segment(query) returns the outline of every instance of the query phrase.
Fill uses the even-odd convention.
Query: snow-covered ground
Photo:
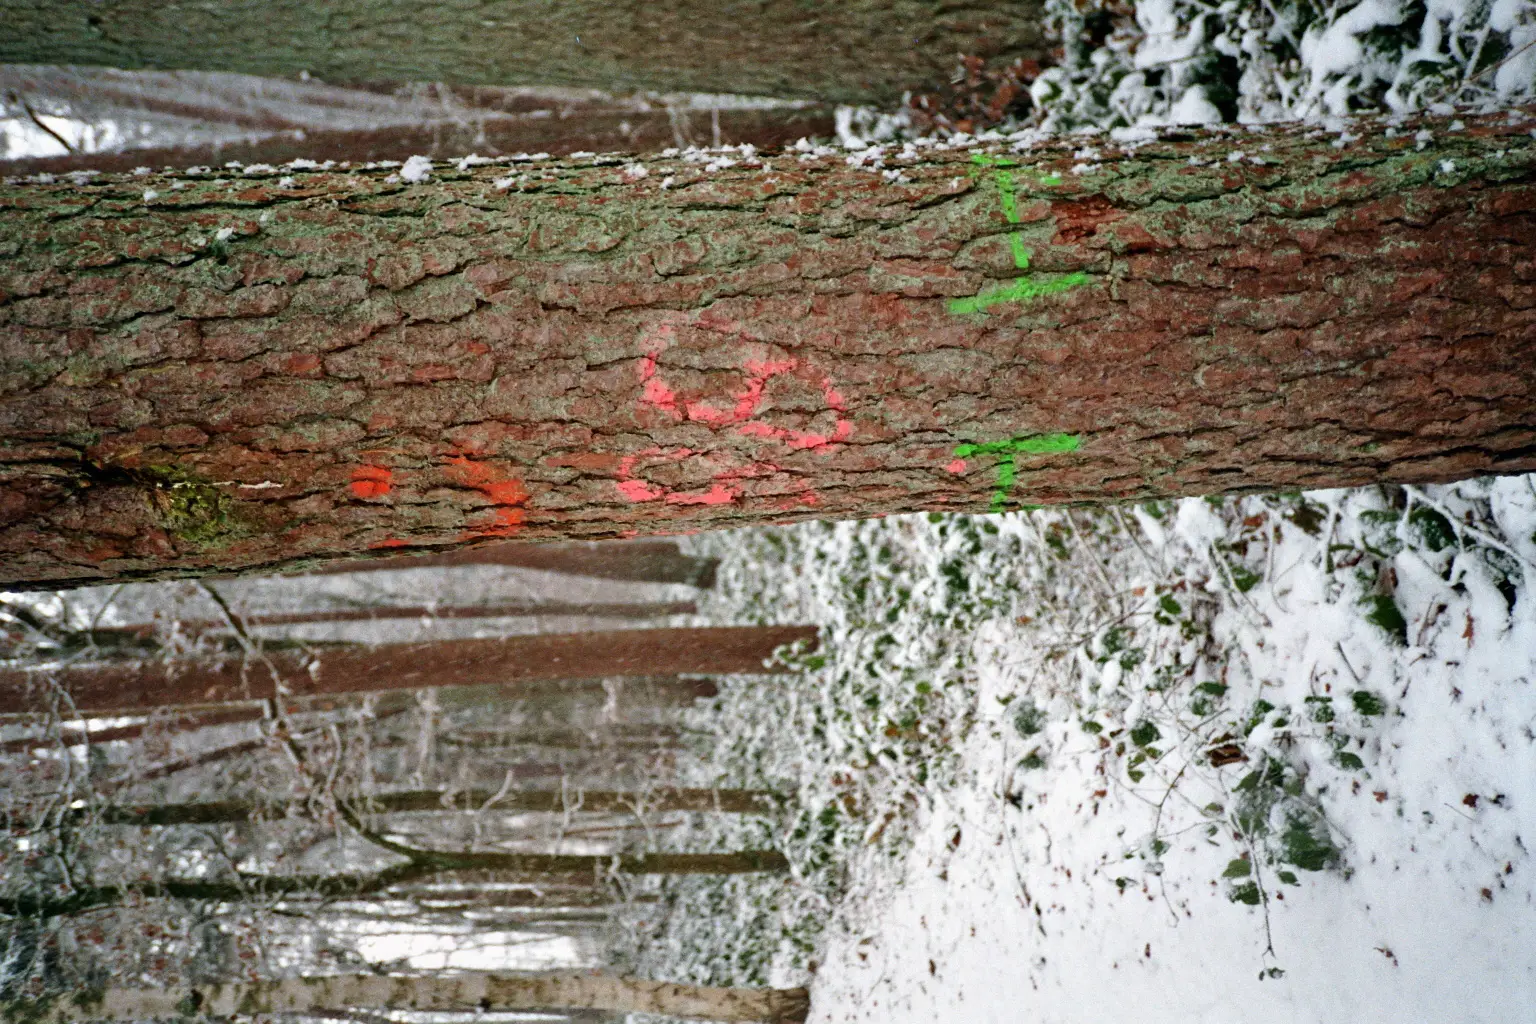
[[[798,867],[793,882],[729,882],[735,913],[710,926],[698,911],[732,905],[708,885],[674,895],[689,920],[658,934],[649,965],[724,982],[813,982],[813,1021],[945,1022],[1080,1021],[1511,1021],[1536,1019],[1536,863],[1536,604],[1528,590],[1536,559],[1536,476],[1420,488],[1375,488],[1098,510],[1046,510],[982,517],[906,517],[695,538],[698,547],[727,557],[717,611],[787,621],[819,613],[828,642],[785,693],[732,687],[715,710],[723,778],[755,773],[799,789],[800,810],[777,835]]]

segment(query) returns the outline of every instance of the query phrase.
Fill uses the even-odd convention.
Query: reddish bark
[[[291,650],[273,651],[254,661],[129,663],[65,668],[48,673],[51,679],[70,693],[74,707],[84,711],[110,709],[128,711],[187,704],[276,698],[275,678],[282,681],[287,696],[302,698],[316,695],[656,674],[771,673],[764,663],[780,645],[816,641],[815,626],[777,626],[626,630],[335,649],[304,656]],[[34,710],[38,675],[22,670],[0,670],[0,713]]]
[[[618,159],[516,168],[517,182],[497,187],[508,168],[444,169],[415,185],[356,170],[194,182],[179,192],[168,177],[0,186],[0,351],[0,584],[30,587],[288,566],[372,550],[619,535],[926,510],[982,511],[1029,502],[1114,501],[1211,492],[1434,480],[1536,469],[1536,145],[1523,120],[1499,116],[1408,125],[1355,124],[1353,142],[1300,126],[1179,136],[1126,153],[1100,138],[1101,160],[1088,174],[1072,174],[1083,140],[886,160],[898,181],[837,155],[717,164],[646,158],[644,176]]]

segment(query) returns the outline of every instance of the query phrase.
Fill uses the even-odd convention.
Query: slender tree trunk
[[[245,707],[182,715],[164,720],[153,720],[102,729],[93,729],[86,726],[63,726],[56,733],[0,742],[0,753],[26,752],[32,750],[137,739],[146,732],[170,733],[190,731],[218,725],[246,723],[261,720],[266,713],[260,707]]]
[[[0,62],[24,64],[96,64],[122,68],[202,69],[287,77],[308,73],[330,82],[422,81],[488,85],[561,85],[624,91],[639,89],[810,97],[832,102],[894,102],[906,90],[945,82],[959,55],[1043,57],[1042,5],[1034,0],[977,0],[940,4],[919,0],[823,0],[809,5],[792,0],[560,0],[502,0],[435,3],[429,17],[411,0],[225,0],[214,6],[170,6],[150,0],[0,0]]]
[[[764,666],[782,645],[817,642],[815,626],[776,626],[628,630],[389,645],[367,648],[330,648],[311,655],[289,650],[273,651],[253,660],[140,662],[48,670],[45,682],[67,689],[77,709],[137,711],[170,706],[441,687],[456,687],[661,673],[768,673],[784,670]],[[0,712],[32,711],[46,692],[44,674],[27,670],[0,670]]]
[[[382,606],[343,610],[247,615],[241,618],[246,627],[281,626],[397,620],[441,619],[446,620],[546,616],[579,616],[605,618],[648,618],[697,613],[697,603],[692,601],[611,603],[524,602],[474,607]],[[176,625],[183,634],[199,634],[229,630],[228,623],[221,620],[180,620]],[[149,639],[157,635],[162,628],[152,623],[117,627],[98,628],[94,633],[123,634]]]
[[[43,918],[69,915],[120,903],[131,897],[226,902],[313,896],[340,899],[377,894],[402,883],[417,882],[450,872],[495,872],[504,877],[530,879],[551,876],[602,878],[611,871],[626,874],[667,875],[691,874],[728,875],[787,871],[788,861],[774,849],[711,853],[666,852],[631,855],[596,855],[412,850],[413,860],[375,872],[316,875],[277,875],[245,874],[236,879],[206,880],[174,879],[107,886],[79,885],[64,893],[0,895],[0,915]]]
[[[1,585],[31,587],[269,568],[349,554],[516,539],[587,538],[925,510],[989,511],[1029,502],[1117,501],[1196,493],[1446,479],[1536,467],[1536,144],[1518,114],[1410,124],[1356,123],[1346,144],[1307,126],[1193,133],[1143,145],[1071,141],[873,156],[683,158],[451,170],[411,183],[382,171],[295,172],[291,189],[271,176],[177,182],[155,175],[85,184],[0,185],[0,253],[9,253],[0,308]]]
[[[650,1014],[717,1021],[787,1024],[804,1021],[810,1004],[805,989],[725,989],[638,980],[591,973],[535,976],[471,974],[394,977],[375,975],[334,975],[291,980],[149,990],[112,988],[45,1003],[15,1002],[4,1005],[5,1020],[33,1024],[59,1024],[103,1020],[141,1020],[195,1015],[217,1017],[295,1013],[327,1008],[432,1011],[587,1009]]]
[[[491,790],[415,790],[372,795],[357,803],[358,810],[368,814],[478,811],[485,808],[499,812],[561,812],[569,810],[590,813],[630,812],[639,808],[656,812],[686,811],[736,813],[769,813],[784,801],[780,794],[761,790],[664,788],[649,792],[530,790],[513,790],[500,794]],[[105,808],[92,819],[99,824],[159,826],[220,823],[281,818],[304,809],[302,804],[263,804],[246,801],[213,802]]]
[[[730,98],[692,95],[622,97],[585,90],[376,83],[367,89],[348,89],[322,83],[219,74],[0,64],[0,114],[26,112],[87,122],[147,127],[152,139],[188,138],[200,141],[146,148],[138,137],[126,140],[132,148],[0,161],[0,175],[132,170],[137,167],[225,166],[231,162],[277,164],[299,159],[363,162],[407,159],[414,155],[456,160],[471,152],[483,156],[544,152],[562,156],[575,152],[652,151],[670,146],[750,144],[762,149],[778,148],[804,137],[830,137],[836,132],[832,106],[808,101],[764,101],[748,106]]]
[[[497,565],[536,569],[613,580],[684,584],[707,590],[713,586],[719,559],[685,556],[674,541],[632,540],[628,541],[530,545],[513,543],[485,545],[438,554],[423,554],[340,562],[309,571],[313,575],[382,570],[449,567],[471,565]]]

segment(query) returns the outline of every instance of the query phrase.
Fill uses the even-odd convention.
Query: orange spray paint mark
[[[392,471],[384,467],[368,465],[354,467],[351,476],[350,491],[358,499],[374,499],[384,497],[390,493],[392,485]]]
[[[529,496],[522,482],[512,477],[504,470],[492,464],[473,460],[463,456],[452,456],[447,459],[447,473],[452,481],[462,486],[479,491],[491,502],[490,515],[473,524],[460,539],[470,539],[480,537],[509,537],[520,531],[525,519],[524,505]]]
[[[397,538],[386,538],[381,540],[373,542],[368,545],[369,549],[389,549],[407,546],[409,542],[403,539]]]

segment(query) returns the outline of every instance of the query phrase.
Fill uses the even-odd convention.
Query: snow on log
[[[494,541],[586,540],[819,518],[1010,509],[1033,503],[1131,501],[1185,494],[1435,480],[1536,469],[1536,153],[1528,112],[1473,118],[1353,122],[1346,134],[1298,124],[1016,142],[759,153],[741,150],[484,165],[295,168],[5,182],[0,193],[0,583],[13,588],[312,567],[337,557],[437,550]]]

